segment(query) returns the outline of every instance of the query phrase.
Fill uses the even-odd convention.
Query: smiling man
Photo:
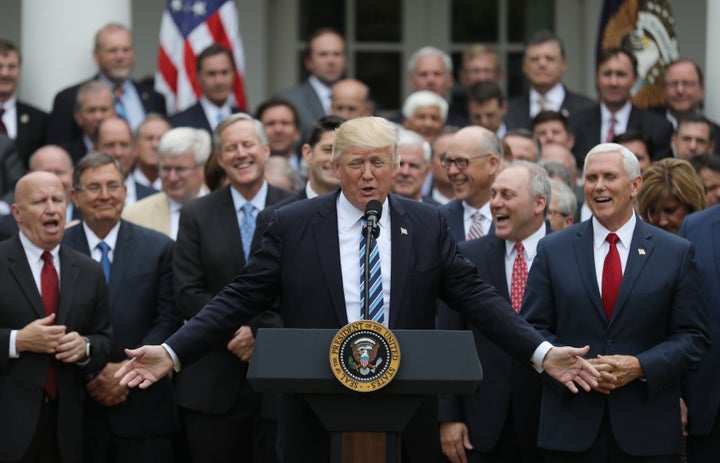
[[[682,446],[682,435],[679,400],[682,375],[700,360],[710,345],[701,284],[692,244],[640,220],[634,212],[633,203],[642,184],[639,164],[635,155],[623,146],[611,143],[597,145],[585,156],[584,175],[585,201],[592,213],[592,219],[551,234],[541,241],[528,276],[522,311],[523,315],[552,342],[563,344],[588,343],[591,347],[588,357],[603,375],[593,392],[571,397],[558,393],[556,386],[549,382],[543,384],[538,443],[545,452],[546,462],[599,462],[636,461],[660,463],[678,461]]]
[[[396,171],[394,176],[392,188],[393,193],[399,194],[403,196],[437,206],[440,204],[431,198],[422,196],[422,187],[430,171],[430,161],[432,154],[432,150],[429,143],[416,133],[405,129],[401,129],[398,138],[397,150],[400,161],[399,167]]]
[[[437,296],[449,301],[486,335],[520,361],[530,362],[575,389],[573,378],[584,387],[595,383],[593,370],[580,357],[587,349],[551,347],[517,316],[513,315],[509,304],[490,286],[480,281],[473,266],[460,255],[441,215],[432,207],[388,193],[398,161],[396,150],[397,128],[383,118],[367,117],[345,122],[338,130],[333,149],[333,162],[340,178],[340,191],[277,209],[265,234],[260,249],[254,254],[241,274],[200,312],[162,346],[148,346],[127,352],[135,358],[134,363],[117,376],[127,373],[122,384],[146,387],[173,368],[191,369],[187,365],[220,344],[243,323],[279,302],[278,311],[286,328],[338,328],[361,318],[360,271],[358,257],[363,213],[369,200],[377,200],[383,204],[378,243],[382,280],[382,322],[391,329],[434,329]],[[280,457],[283,462],[329,461],[330,437],[307,404],[297,395],[284,395],[280,403],[279,444]],[[402,437],[404,462],[424,462],[439,451],[434,413],[424,410],[415,417]],[[210,318],[221,322],[207,323]]]
[[[492,219],[489,202],[491,185],[501,168],[500,143],[496,135],[487,129],[477,126],[460,129],[452,138],[442,163],[447,172],[455,193],[455,199],[442,206],[441,210],[456,241],[478,238],[492,233]]]

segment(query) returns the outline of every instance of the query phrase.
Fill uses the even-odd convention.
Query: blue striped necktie
[[[243,216],[241,227],[240,226],[242,245],[245,259],[247,263],[256,225],[256,220],[253,214],[255,208],[253,204],[248,202],[242,206]]]
[[[384,321],[384,308],[381,269],[377,240],[372,240],[371,244],[369,266],[370,270],[369,287],[369,319],[382,324]],[[363,232],[360,242],[360,296],[361,319],[364,319],[365,291],[364,279],[365,265],[365,259],[366,237]]]

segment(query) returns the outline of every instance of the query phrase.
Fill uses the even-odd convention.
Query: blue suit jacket
[[[544,383],[538,441],[542,448],[573,452],[586,451],[594,441],[604,413],[608,416],[615,438],[624,452],[638,456],[679,454],[681,449],[681,427],[679,416],[680,379],[685,372],[699,361],[709,346],[706,315],[701,293],[701,283],[691,243],[637,219],[627,262],[612,319],[607,323],[596,278],[593,249],[593,221],[589,220],[552,234],[541,240],[529,274],[523,305],[523,315],[555,345],[590,345],[589,357],[617,354],[637,356],[644,370],[646,381],[636,380],[606,395],[593,391],[569,397],[554,380]]]
[[[159,344],[181,326],[182,320],[176,308],[173,294],[172,265],[173,241],[164,235],[125,221],[121,221],[110,274],[109,289],[110,310],[114,344],[109,360],[116,363],[126,359],[123,349],[149,344]],[[86,408],[90,422],[104,414],[114,435],[131,438],[150,437],[173,432],[177,425],[171,378],[164,378],[155,387],[144,390],[132,389],[125,403],[110,407],[96,406],[92,400],[88,399]],[[83,227],[78,225],[66,229],[63,244],[87,255],[91,253]]]
[[[703,293],[708,314],[710,337],[714,341],[710,350],[695,370],[691,370],[686,377],[684,395],[688,408],[688,430],[689,434],[707,435],[713,427],[720,408],[720,352],[720,276],[720,205],[688,216],[681,227],[679,234],[691,241],[698,251],[697,259],[703,286]]]
[[[440,304],[437,329],[458,330],[472,329],[477,350],[484,372],[484,379],[472,396],[442,395],[439,401],[439,421],[455,421],[464,422],[468,428],[470,440],[477,451],[486,452],[495,448],[507,418],[511,413],[515,428],[526,449],[536,448],[541,387],[540,376],[527,363],[515,361],[474,327],[469,326],[467,320],[456,312],[448,309],[444,304]],[[489,235],[481,238],[462,242],[458,246],[463,255],[475,265],[482,280],[493,285],[506,300],[510,300],[505,271],[505,241],[494,235]],[[546,223],[546,232],[551,233],[550,228]]]
[[[185,365],[225,341],[239,326],[266,308],[271,308],[279,296],[279,311],[285,327],[338,329],[347,323],[340,258],[336,204],[338,192],[303,201],[277,209],[263,237],[260,249],[254,253],[238,278],[232,281],[196,316],[167,341]],[[465,314],[470,321],[482,327],[484,333],[517,358],[527,361],[541,341],[541,337],[515,313],[493,287],[481,282],[470,262],[461,256],[438,209],[413,200],[390,195],[392,246],[391,299],[389,312],[389,327],[395,329],[432,329],[435,325],[435,301],[439,297]],[[310,412],[300,417],[297,409],[282,407],[280,416],[279,441],[283,443],[283,456],[303,455],[306,461],[321,461],[328,458],[329,442],[327,434]],[[417,461],[424,461],[438,449],[437,424],[433,419],[404,437],[406,449],[416,455]]]

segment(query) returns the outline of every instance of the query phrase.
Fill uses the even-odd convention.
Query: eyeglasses
[[[109,195],[114,195],[120,192],[123,187],[122,183],[115,182],[111,182],[104,185],[97,183],[92,183],[88,185],[83,188],[76,188],[76,191],[81,192],[85,192],[91,195],[99,195],[104,189]]]
[[[668,81],[664,83],[666,87],[675,89],[676,88],[682,87],[687,88],[689,89],[694,88],[700,84],[696,81]]]
[[[468,167],[470,161],[475,159],[488,157],[493,155],[493,153],[484,154],[475,156],[468,158],[463,157],[451,158],[445,157],[441,160],[441,164],[445,169],[449,169],[454,163],[458,170],[462,170]]]
[[[564,218],[566,218],[570,216],[571,214],[561,212],[557,210],[552,209],[548,209],[547,214],[548,216],[555,217],[556,215],[560,215]]]
[[[193,170],[198,167],[198,165],[190,166],[170,166],[164,165],[159,168],[160,176],[168,176],[173,170],[178,176],[182,176]]]

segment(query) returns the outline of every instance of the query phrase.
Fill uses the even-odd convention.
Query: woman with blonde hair
[[[684,160],[667,158],[654,163],[643,172],[643,184],[638,194],[637,209],[643,220],[674,234],[678,233],[684,218],[689,214],[705,208],[707,204],[703,186],[691,164]]]

